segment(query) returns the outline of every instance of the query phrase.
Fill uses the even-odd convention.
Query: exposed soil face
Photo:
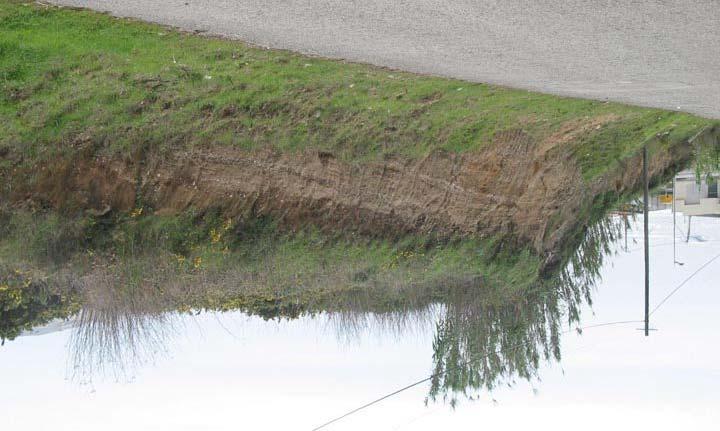
[[[529,246],[546,260],[546,266],[557,264],[560,246],[587,222],[588,208],[598,196],[608,193],[626,193],[641,188],[641,160],[639,155],[627,160],[609,173],[588,185],[562,143],[576,132],[576,128],[550,137],[544,142],[535,142],[520,130],[500,134],[480,152],[462,155],[435,152],[417,161],[390,160],[360,166],[340,161],[329,153],[284,154],[268,151],[244,151],[222,148],[179,154],[172,158],[145,156],[134,162],[97,158],[78,160],[43,169],[32,190],[14,194],[14,201],[29,199],[60,207],[72,200],[72,206],[102,213],[112,210],[128,211],[140,203],[154,209],[156,213],[176,213],[189,208],[221,208],[229,216],[272,216],[291,229],[310,224],[329,229],[340,229],[368,235],[394,236],[409,233],[490,237],[500,236],[510,241],[512,246]],[[649,171],[656,177],[687,161],[691,153],[691,145],[679,145],[668,150],[654,151]],[[580,128],[593,127],[595,123],[576,126]]]

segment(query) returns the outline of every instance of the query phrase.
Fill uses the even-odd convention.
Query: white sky
[[[100,379],[85,387],[67,379],[67,342],[70,330],[16,339],[0,349],[0,429],[15,430],[308,430],[349,410],[428,375],[432,364],[432,330],[411,331],[400,336],[370,330],[358,339],[342,341],[326,321],[305,318],[289,322],[266,322],[237,312],[184,318],[166,351],[122,381]],[[717,284],[720,258],[674,295],[653,317],[652,326],[659,330],[646,339],[636,324],[587,329],[581,337],[573,333],[563,337],[562,363],[545,365],[540,373],[542,381],[531,386],[522,382],[512,389],[502,389],[475,402],[463,401],[455,411],[442,404],[423,405],[428,386],[421,385],[326,428],[332,430],[530,429],[578,430],[637,429],[716,429],[720,420],[720,354],[717,311],[720,295]],[[686,264],[680,267],[672,264],[672,218],[668,211],[651,213],[652,306],[709,259],[720,253],[720,219],[694,219],[691,243],[678,242],[678,258]],[[582,324],[643,318],[643,282],[641,228],[631,231],[638,243],[608,260],[594,296],[594,316],[588,310]]]

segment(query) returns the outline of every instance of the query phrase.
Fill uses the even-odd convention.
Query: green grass
[[[278,232],[272,220],[260,219],[251,222],[225,219],[215,212],[189,213],[178,216],[123,216],[60,218],[52,212],[5,211],[0,207],[0,322],[0,338],[14,338],[20,331],[54,318],[71,316],[82,306],[110,303],[122,307],[141,302],[146,312],[205,310],[240,310],[268,318],[295,317],[303,313],[372,311],[379,313],[416,310],[437,302],[457,301],[460,294],[489,306],[508,306],[536,296],[572,295],[566,309],[570,318],[577,317],[577,303],[588,296],[604,257],[619,234],[620,223],[609,219],[593,225],[577,249],[571,250],[572,272],[560,271],[545,279],[539,277],[540,260],[531,251],[507,251],[491,240],[463,239],[439,243],[431,238],[414,236],[395,242],[360,239],[339,235],[332,237],[310,230],[290,235]]]
[[[79,273],[91,270],[97,261],[116,263],[143,261],[152,262],[146,276],[152,267],[168,267],[181,274],[233,274],[237,280],[254,279],[258,287],[285,294],[298,289],[323,287],[344,289],[381,284],[416,285],[441,282],[450,279],[482,277],[488,286],[498,287],[504,283],[506,292],[519,292],[536,281],[540,261],[530,251],[510,254],[500,250],[492,240],[457,240],[440,243],[430,238],[415,236],[399,241],[360,239],[340,234],[333,237],[311,230],[291,234],[278,231],[274,223],[266,219],[244,221],[223,219],[212,211],[199,214],[189,212],[179,216],[146,216],[132,217],[125,215],[105,219],[88,217],[61,218],[52,213],[31,213],[23,211],[14,211],[3,216],[6,230],[0,242],[0,263],[17,269],[42,268],[44,273],[55,273],[69,266]]]
[[[393,157],[416,160],[434,151],[471,152],[492,144],[499,133],[521,131],[537,143],[569,127],[577,131],[559,148],[581,169],[587,182],[607,172],[651,140],[664,147],[679,144],[715,122],[686,114],[594,101],[557,97],[495,86],[411,74],[370,66],[303,56],[288,52],[255,48],[241,42],[200,37],[160,26],[114,18],[103,14],[37,5],[15,0],[0,0],[0,194],[14,188],[12,170],[29,171],[59,157],[104,155],[130,159],[141,150],[160,153],[227,146],[248,150],[269,149],[284,152],[327,151],[345,161],[361,164]],[[232,220],[228,231],[223,218],[212,211],[174,216],[111,214],[106,217],[75,216],[73,211],[31,213],[16,209],[0,212],[0,263],[8,268],[38,271],[40,279],[61,273],[69,264],[79,275],[105,265],[118,271],[128,286],[144,284],[163,274],[195,282],[223,285],[229,277],[248,290],[197,299],[193,304],[222,308],[245,305],[253,310],[277,303],[294,304],[300,294],[332,300],[332,292],[379,286],[435,286],[454,280],[482,278],[488,287],[512,296],[532,288],[538,280],[542,258],[527,249],[506,250],[501,239],[442,240],[412,235],[398,241],[322,235],[311,229],[294,235],[278,233],[271,221]],[[585,127],[599,117],[612,119],[596,127]]]
[[[4,344],[6,339],[12,340],[23,331],[49,322],[54,319],[68,317],[79,310],[79,304],[73,300],[73,294],[64,286],[60,287],[56,280],[50,282],[46,279],[38,278],[37,274],[9,268],[0,261],[0,344]]]
[[[0,336],[11,338],[24,328],[73,311],[88,298],[118,295],[124,298],[141,297],[160,310],[240,310],[265,317],[294,317],[304,313],[353,309],[363,304],[375,311],[391,311],[424,305],[445,299],[452,290],[469,286],[489,303],[503,303],[519,298],[537,286],[540,261],[531,251],[509,253],[499,249],[492,240],[460,239],[439,243],[431,238],[415,236],[396,241],[359,239],[339,234],[333,237],[311,230],[291,234],[281,233],[270,219],[247,221],[222,219],[217,212],[194,213],[172,216],[59,217],[54,212],[0,211],[3,229],[0,236],[0,304],[3,317],[11,316]]]
[[[710,122],[690,115],[594,101],[557,97],[449,79],[420,76],[364,65],[308,57],[283,51],[259,49],[240,42],[200,37],[160,26],[113,18],[99,13],[56,8],[5,0],[0,5],[0,151],[0,169],[19,163],[29,164],[83,149],[125,156],[139,147],[167,152],[197,146],[223,145],[249,149],[270,148],[280,151],[329,150],[342,159],[359,163],[389,157],[417,158],[436,150],[459,152],[480,150],[500,132],[521,129],[537,141],[549,136],[571,121],[582,121],[604,115],[614,115],[617,119],[599,128],[586,131],[567,145],[588,179],[597,176],[660,132],[670,132],[669,143],[687,139]]]

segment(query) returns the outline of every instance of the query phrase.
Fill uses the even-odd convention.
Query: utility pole
[[[627,226],[628,222],[627,217],[627,211],[624,216],[625,220],[625,253],[629,252],[628,251],[627,244]]]
[[[648,167],[648,157],[647,146],[644,146],[643,151],[643,179],[644,201],[644,248],[645,270],[645,325],[644,329],[646,338],[649,334],[649,222],[648,218],[649,214],[649,190]]]
[[[677,232],[676,227],[676,176],[673,176],[672,187],[672,199],[673,199],[672,203],[673,225],[673,260],[675,266],[677,264],[676,253],[676,236]]]

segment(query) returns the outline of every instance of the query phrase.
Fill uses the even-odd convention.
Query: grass
[[[476,151],[491,143],[497,134],[518,129],[541,141],[571,123],[609,115],[615,119],[600,127],[587,130],[566,145],[589,180],[633,153],[658,133],[670,132],[668,143],[686,139],[711,122],[691,115],[603,102],[558,97],[449,79],[421,76],[364,65],[304,56],[283,51],[259,49],[240,42],[201,37],[160,26],[115,18],[94,12],[65,9],[6,0],[0,3],[0,146],[0,168],[36,162],[89,147],[93,151],[126,156],[139,147],[168,152],[198,146],[223,145],[249,149],[270,148],[280,151],[328,150],[342,159],[358,163],[390,157],[417,158],[436,150],[455,152]]]
[[[31,271],[25,271],[8,267],[0,261],[0,344],[4,344],[6,339],[12,340],[23,331],[49,322],[54,319],[66,318],[77,312],[80,308],[79,304],[74,301],[74,293],[58,275],[51,280],[38,276],[37,272]]]
[[[421,312],[437,302],[445,305],[433,345],[435,374],[429,398],[493,386],[517,376],[531,379],[542,359],[560,358],[557,334],[563,319],[577,321],[581,304],[587,302],[603,261],[619,231],[617,223],[602,221],[605,211],[618,197],[612,193],[592,197],[577,219],[586,221],[560,250],[570,269],[554,268],[554,274],[541,274],[542,257],[522,246],[511,250],[498,238],[442,239],[412,235],[394,241],[323,233],[310,228],[298,233],[283,233],[271,219],[228,219],[213,209],[165,217],[136,211],[98,216],[8,208],[0,201],[0,340],[13,339],[23,331],[61,317],[77,316],[81,324],[72,341],[75,365],[93,368],[106,362],[121,363],[126,349],[135,355],[161,348],[169,311],[239,310],[269,318],[327,311],[343,314],[353,328],[367,317],[364,312],[391,319],[401,310]],[[253,47],[241,42],[201,37],[166,28],[91,12],[57,8],[14,0],[0,0],[0,195],[14,187],[14,170],[31,171],[56,158],[105,156],[127,158],[146,151],[161,153],[226,146],[249,150],[269,149],[281,152],[326,151],[347,162],[361,164],[389,158],[418,159],[434,151],[475,152],[519,130],[536,143],[559,136],[569,163],[579,166],[586,181],[592,181],[636,153],[649,140],[662,147],[680,144],[715,122],[687,114],[594,101],[557,97],[495,86],[425,76]],[[703,155],[704,165],[717,166],[718,151]],[[597,118],[610,119],[589,128]],[[518,343],[529,347],[518,353]]]
[[[579,165],[587,182],[605,173],[651,140],[667,146],[679,144],[715,122],[686,114],[603,102],[558,97],[476,83],[432,77],[254,47],[241,42],[202,37],[163,27],[92,12],[58,8],[15,0],[3,0],[0,4],[0,195],[15,186],[13,173],[47,166],[48,159],[105,156],[127,158],[144,151],[167,153],[201,147],[209,149],[226,146],[249,150],[270,149],[280,152],[328,151],[344,161],[361,164],[388,158],[417,159],[435,151],[478,152],[509,132],[521,131],[537,143],[572,129],[574,134],[562,144],[570,162]],[[437,286],[452,280],[482,279],[489,290],[501,290],[504,296],[521,295],[538,281],[541,258],[528,250],[504,250],[502,242],[494,238],[438,241],[429,237],[410,236],[398,241],[322,235],[312,229],[293,235],[278,233],[272,220],[226,220],[212,210],[169,217],[132,213],[95,216],[34,212],[0,210],[0,265],[39,272],[41,280],[62,272],[69,265],[82,276],[106,265],[126,288],[157,286],[179,279],[209,288],[192,302],[211,308],[247,307],[271,315],[279,305],[307,304],[320,297],[329,302],[336,291],[377,287]],[[218,285],[225,289],[231,281],[243,289],[213,295],[208,286]],[[588,128],[598,118],[610,119]]]
[[[236,278],[280,294],[285,294],[299,288],[336,285],[341,289],[381,284],[412,285],[426,284],[452,278],[484,278],[491,284],[499,284],[500,279],[511,284],[517,292],[535,281],[539,266],[537,258],[529,252],[511,254],[498,250],[493,241],[459,240],[440,243],[424,237],[407,237],[401,241],[360,239],[339,235],[333,237],[310,230],[293,234],[280,233],[272,221],[265,219],[246,221],[222,219],[216,212],[188,213],[181,216],[119,216],[111,218],[80,217],[75,219],[61,218],[52,213],[35,213],[14,211],[5,217],[7,232],[0,241],[0,261],[19,268],[24,266],[39,267],[54,272],[70,264],[83,272],[91,269],[98,259],[131,267],[133,262],[150,261],[150,266],[167,267],[172,271],[184,274],[217,274],[233,273]]]
[[[267,318],[292,317],[305,313],[349,309],[364,301],[376,312],[395,311],[443,299],[449,290],[470,285],[489,302],[503,303],[521,297],[537,280],[539,260],[529,252],[515,254],[499,251],[491,241],[459,240],[440,244],[428,238],[408,237],[398,242],[327,236],[312,230],[294,234],[278,233],[272,220],[259,219],[250,223],[224,219],[214,212],[186,213],[180,216],[120,215],[112,218],[78,217],[60,217],[52,212],[32,213],[20,210],[0,211],[0,339],[13,339],[22,331],[57,318],[67,318],[83,308],[111,301],[144,305],[143,310],[159,315],[168,311],[213,310],[240,310]]]
[[[605,254],[619,233],[618,224],[610,220],[593,226],[572,259],[572,268],[545,280],[538,279],[539,260],[531,253],[508,253],[497,249],[491,241],[461,240],[440,244],[419,236],[395,243],[322,236],[311,230],[293,235],[278,234],[270,220],[260,220],[251,225],[237,225],[212,213],[178,216],[125,216],[124,220],[96,218],[58,219],[55,214],[15,211],[1,215],[7,229],[0,238],[0,338],[12,339],[22,331],[56,318],[73,316],[81,309],[102,314],[118,312],[143,316],[163,316],[165,312],[200,310],[240,310],[267,318],[290,317],[324,311],[343,315],[368,312],[393,315],[403,311],[422,310],[435,303],[466,305],[471,300],[484,306],[510,309],[533,298],[567,298],[565,306],[569,319],[577,318],[577,305],[587,299]],[[50,233],[64,231],[62,237]]]
[[[492,251],[487,243],[465,240],[439,246],[419,237],[396,243],[328,238],[309,231],[293,236],[279,235],[270,220],[260,220],[251,225],[239,225],[212,212],[177,217],[130,215],[119,221],[99,218],[58,219],[53,213],[14,213],[0,213],[8,229],[0,239],[0,262],[13,262],[34,268],[15,269],[0,263],[0,340],[11,340],[23,331],[57,318],[75,317],[77,325],[70,340],[74,378],[92,378],[92,374],[108,370],[122,373],[123,367],[138,364],[162,350],[167,336],[173,333],[174,312],[195,314],[203,310],[240,310],[267,318],[292,318],[305,313],[328,312],[333,326],[346,337],[372,323],[399,332],[414,323],[434,325],[433,362],[436,373],[428,397],[433,400],[442,398],[454,403],[459,395],[512,382],[515,376],[532,380],[541,361],[559,359],[558,327],[578,320],[580,307],[588,302],[604,256],[622,231],[617,218],[593,225],[572,260],[572,269],[545,284],[537,282],[537,268],[527,267],[533,256]],[[61,238],[65,248],[58,248],[59,236],[46,234],[61,230],[67,233]],[[67,283],[58,275],[70,269],[73,276]],[[528,347],[518,353],[519,343]]]

